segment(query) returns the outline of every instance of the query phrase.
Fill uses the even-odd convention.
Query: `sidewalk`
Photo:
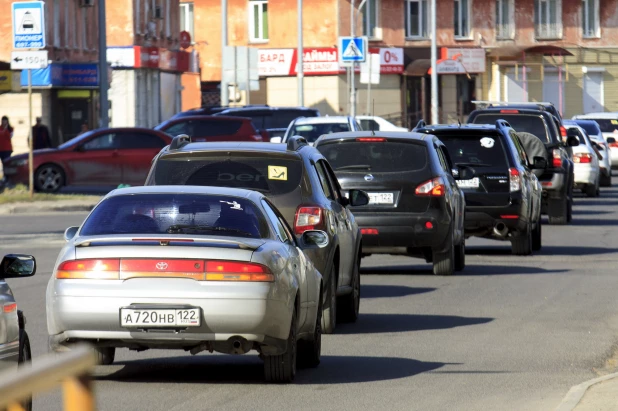
[[[96,197],[91,199],[69,200],[47,201],[19,202],[4,204],[0,204],[0,215],[23,214],[34,214],[60,212],[87,212],[91,211],[101,198]]]
[[[556,411],[611,411],[618,410],[618,373],[614,373],[591,380],[585,382],[576,386],[572,387],[561,403],[556,409]]]

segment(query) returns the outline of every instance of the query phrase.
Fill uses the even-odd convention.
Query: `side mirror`
[[[457,171],[454,175],[455,179],[458,180],[469,180],[475,177],[475,170],[472,168],[468,166],[464,166],[458,165],[456,171]]]
[[[544,158],[539,156],[535,156],[533,159],[533,164],[531,165],[531,169],[543,169],[547,168],[547,160]]]
[[[282,137],[272,137],[271,139],[270,137],[270,142],[273,143],[281,143],[282,141]]]
[[[609,144],[616,143],[616,139],[613,137],[608,137],[606,140],[607,143]]]
[[[73,226],[68,228],[67,228],[64,233],[64,238],[67,242],[73,239],[77,233],[77,232],[79,229],[79,227]]]
[[[5,255],[0,265],[0,275],[4,278],[9,278],[28,277],[34,275],[36,271],[36,261],[34,257],[30,255],[14,254]]]
[[[318,249],[325,248],[329,243],[329,239],[327,233],[323,231],[319,230],[308,230],[303,233],[301,237],[301,245],[303,249]]]
[[[349,204],[354,207],[367,205],[369,202],[369,196],[365,191],[359,190],[354,189],[349,191]]]
[[[567,138],[567,146],[572,147],[579,146],[580,142],[579,143],[579,139],[577,136],[569,135]]]

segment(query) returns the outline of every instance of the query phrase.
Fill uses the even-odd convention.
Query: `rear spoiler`
[[[77,247],[102,246],[121,245],[155,245],[166,246],[170,245],[181,246],[195,246],[229,248],[234,248],[253,251],[257,249],[265,243],[265,239],[241,239],[235,240],[220,238],[204,237],[206,238],[192,237],[142,236],[115,236],[87,237],[80,239],[76,239],[74,245]]]

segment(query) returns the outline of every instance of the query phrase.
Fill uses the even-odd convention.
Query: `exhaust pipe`
[[[245,339],[241,337],[237,337],[227,341],[231,342],[231,348],[227,349],[230,354],[244,354],[251,350],[253,344]]]
[[[503,238],[504,237],[508,234],[508,229],[504,223],[502,222],[498,222],[495,226],[493,230],[494,234],[499,237]]]

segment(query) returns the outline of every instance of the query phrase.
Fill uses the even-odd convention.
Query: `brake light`
[[[206,275],[205,277],[207,281],[230,281],[263,282],[270,282],[274,281],[274,276],[267,267],[256,263],[251,263],[228,261],[206,261]]]
[[[104,280],[109,279],[111,280],[120,278],[120,259],[83,259],[81,260],[76,260],[66,261],[60,264],[56,273],[56,279],[97,279]]]
[[[4,305],[3,308],[4,313],[8,313],[15,312],[17,309],[17,304],[15,303],[8,303]]]
[[[196,280],[204,280],[204,260],[191,260],[179,259],[175,260],[159,259],[122,259],[120,265],[120,279],[124,279],[144,277],[150,278],[155,277],[178,278],[190,278]]]
[[[296,212],[294,226],[295,234],[300,235],[306,231],[313,230],[324,229],[324,215],[322,208],[315,206],[299,206]]]
[[[510,192],[513,192],[521,190],[521,176],[519,172],[516,168],[510,168],[509,170],[510,182]]]
[[[432,222],[428,221],[425,224],[425,228],[429,230],[433,229],[434,226],[433,226]]]
[[[500,110],[500,113],[511,114],[515,114],[519,113],[519,110]]]
[[[615,143],[609,143],[609,147],[612,148],[618,148],[618,142],[613,142]]]
[[[372,228],[361,228],[361,234],[364,235],[377,235],[379,234],[378,229]]]
[[[438,177],[431,180],[425,182],[418,186],[415,191],[415,195],[424,196],[441,197],[445,195],[445,185],[441,177]]]
[[[554,149],[552,153],[553,157],[552,163],[554,168],[561,168],[562,166],[562,160],[560,150],[556,149]]]
[[[356,138],[356,141],[359,142],[386,142],[386,138],[374,137],[363,137],[361,138]]]
[[[573,159],[574,163],[591,163],[592,161],[592,155],[588,153],[577,153],[573,155]]]
[[[517,215],[500,215],[500,218],[503,219],[517,219],[520,217]]]
[[[560,132],[562,137],[567,137],[567,131],[565,127],[561,125],[560,128]]]

